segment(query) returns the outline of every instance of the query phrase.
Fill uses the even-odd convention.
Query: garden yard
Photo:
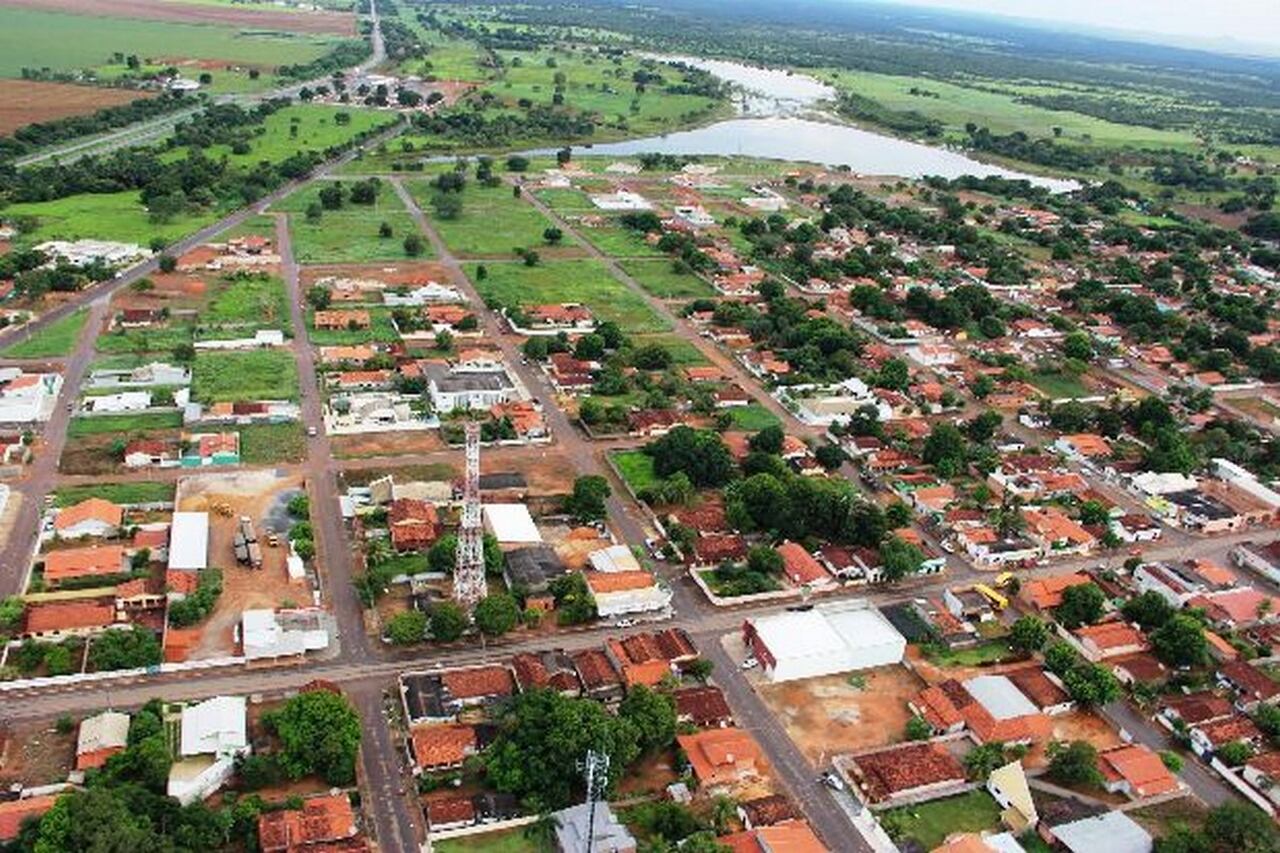
[[[316,345],[342,345],[375,342],[395,343],[401,339],[391,320],[391,312],[386,309],[368,309],[370,320],[370,327],[366,329],[317,329],[314,325],[314,311],[308,311],[307,321],[310,340]]]
[[[297,400],[299,391],[296,364],[291,354],[281,350],[264,349],[244,352],[200,352],[195,362],[192,379],[192,399],[205,404],[253,400]]]
[[[1094,393],[1080,378],[1061,372],[1056,373],[1033,373],[1029,380],[1032,385],[1054,400],[1062,399],[1087,397]]]
[[[186,325],[169,325],[160,327],[133,329],[116,329],[98,336],[95,340],[95,350],[100,353],[115,355],[135,355],[137,364],[144,364],[153,359],[143,358],[143,354],[151,353],[171,354],[175,347],[193,342],[193,329]]]
[[[1001,809],[995,799],[982,788],[961,795],[893,809],[880,813],[879,818],[888,833],[900,846],[909,839],[915,840],[920,849],[929,850],[939,847],[950,834],[961,832],[978,832],[999,829]]]

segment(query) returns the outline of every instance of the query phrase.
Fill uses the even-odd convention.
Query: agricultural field
[[[308,207],[319,204],[318,195],[321,187],[314,184],[301,189],[281,202],[274,208],[288,213],[295,260],[303,265],[405,260],[404,238],[418,232],[416,224],[392,190],[384,185],[373,205],[361,205],[348,202],[338,210],[323,210],[319,219],[310,219],[305,214]],[[380,237],[380,227],[385,222],[391,229],[391,237]],[[424,237],[422,258],[431,256]]]
[[[54,239],[98,239],[148,245],[155,239],[170,243],[216,220],[218,214],[213,211],[188,212],[161,222],[155,221],[143,205],[136,190],[115,193],[81,194],[45,202],[20,202],[7,206],[4,212],[7,217],[35,217],[36,227],[21,234],[14,242],[19,246],[27,246]]]
[[[297,400],[299,393],[296,363],[291,353],[283,350],[264,349],[244,352],[202,352],[197,356],[192,373],[192,399],[205,404],[246,400],[271,399]]]
[[[512,257],[518,247],[534,248],[542,254],[559,255],[577,252],[566,248],[572,246],[572,239],[566,235],[558,248],[544,245],[543,233],[552,223],[524,200],[514,198],[511,189],[505,185],[486,187],[469,179],[462,193],[462,213],[455,218],[443,218],[435,213],[432,202],[436,190],[426,181],[411,181],[406,185],[415,200],[432,221],[450,250],[460,256],[473,258]]]
[[[74,348],[88,316],[87,310],[80,309],[54,322],[35,332],[28,337],[4,349],[0,354],[9,358],[37,358],[60,357],[69,355]]]
[[[94,112],[100,109],[127,103],[142,98],[151,97],[155,94],[130,90],[50,82],[0,80],[0,135],[10,134],[17,129],[36,122],[45,122],[71,116]]]
[[[624,260],[619,263],[622,269],[635,279],[647,292],[656,297],[664,299],[687,299],[713,296],[716,292],[706,281],[691,272],[678,272],[673,269],[672,261],[667,259],[655,259],[653,260]]]
[[[215,61],[271,69],[280,65],[309,62],[326,53],[335,41],[333,36],[291,33],[275,29],[245,31],[234,25],[181,23],[150,14],[141,19],[122,17],[122,4],[111,0],[112,17],[45,10],[55,6],[55,0],[27,1],[18,9],[16,1],[0,9],[0,30],[6,34],[5,49],[0,56],[0,77],[19,77],[23,67],[60,70],[93,69],[110,63],[116,51],[146,59],[163,59],[166,63],[190,59]],[[82,13],[86,7],[96,5],[95,0],[66,0],[66,6]],[[174,8],[174,4],[151,2],[149,6]]]
[[[517,263],[488,264],[485,278],[479,279],[473,266],[467,271],[483,299],[505,305],[522,305],[572,302],[585,304],[598,320],[613,320],[629,333],[670,332],[670,324],[655,312],[641,297],[613,278],[602,263],[592,260],[564,260],[560,261],[544,261],[533,267]]]

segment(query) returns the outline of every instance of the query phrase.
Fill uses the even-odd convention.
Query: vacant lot
[[[264,326],[277,328],[288,322],[289,312],[287,296],[284,284],[280,279],[263,275],[246,275],[221,279],[212,290],[212,296],[207,305],[200,313],[201,326]]]
[[[781,423],[778,417],[762,405],[755,403],[751,403],[745,406],[736,406],[729,409],[735,429],[749,431],[758,431]]]
[[[301,461],[305,454],[305,438],[302,424],[298,421],[274,424],[253,424],[240,427],[239,432],[241,443],[241,459],[244,464],[251,465]]]
[[[611,454],[611,458],[624,480],[636,493],[656,485],[662,480],[655,474],[653,457],[640,450],[621,451]]]
[[[1080,378],[1064,373],[1051,373],[1047,374],[1033,374],[1030,378],[1030,383],[1052,399],[1076,398],[1090,396],[1093,392]]]
[[[7,135],[19,128],[33,123],[49,121],[82,114],[148,97],[153,94],[129,90],[48,82],[0,80],[0,135]]]
[[[88,315],[86,310],[80,309],[50,324],[35,332],[28,337],[4,349],[3,355],[10,358],[33,358],[60,357],[69,355],[74,348]]]
[[[517,247],[531,247],[545,255],[581,254],[580,250],[569,248],[573,241],[566,235],[558,247],[546,246],[543,233],[552,223],[523,199],[514,198],[509,186],[486,187],[471,179],[462,192],[462,213],[455,218],[445,219],[435,214],[431,200],[437,191],[427,180],[410,181],[407,185],[414,198],[431,220],[450,249],[459,256],[479,258],[512,257]]]
[[[595,217],[587,217],[580,226],[582,236],[603,253],[620,258],[663,258],[665,253],[645,240],[641,234],[620,224],[615,220],[599,220]]]
[[[591,260],[544,261],[533,267],[514,263],[488,264],[486,277],[481,281],[472,267],[468,271],[482,297],[488,302],[495,301],[503,305],[524,306],[537,304],[573,302],[587,305],[598,320],[613,320],[629,333],[660,332],[670,331],[670,324],[655,312],[641,297],[613,278],[602,263]]]
[[[298,381],[295,361],[289,352],[275,350],[259,350],[239,353],[223,352],[207,352],[198,354],[193,370],[192,395],[195,400],[207,404],[215,402],[267,399],[297,400],[298,396]]]
[[[690,272],[677,272],[673,269],[672,262],[666,259],[652,260],[623,260],[620,265],[630,275],[648,292],[653,296],[664,299],[686,299],[713,296],[715,291],[707,282]]]
[[[906,723],[912,715],[906,704],[926,685],[904,666],[886,666],[847,675],[838,675],[774,684],[760,684],[757,690],[808,759],[817,765],[824,757],[902,741]]]
[[[24,202],[12,204],[5,208],[5,215],[11,217],[34,216],[38,224],[36,228],[23,234],[15,243],[26,246],[54,239],[98,239],[134,243],[145,247],[155,238],[171,242],[215,220],[218,215],[214,212],[178,215],[164,222],[154,222],[134,190],[116,193],[82,194],[45,202]]]
[[[69,506],[84,500],[95,497],[121,504],[155,503],[173,501],[176,486],[172,483],[150,482],[131,482],[129,483],[107,483],[79,486],[67,486],[58,488],[54,494],[55,506],[62,507]]]
[[[104,415],[89,417],[76,417],[71,420],[68,427],[68,436],[73,439],[97,435],[119,434],[123,435],[158,429],[176,429],[182,425],[182,413],[176,410],[171,412],[134,413],[115,415]]]
[[[116,356],[134,355],[134,360],[130,366],[145,364],[154,359],[145,357],[144,353],[170,355],[178,345],[191,343],[193,336],[192,326],[174,324],[163,327],[126,330],[116,329],[98,336],[95,340],[95,350],[100,353]],[[106,366],[95,364],[95,369]]]
[[[344,143],[360,133],[392,123],[396,119],[390,114],[358,107],[311,104],[295,104],[275,111],[264,119],[261,131],[250,140],[250,150],[242,154],[234,153],[228,145],[214,145],[204,150],[204,154],[213,159],[220,159],[225,155],[231,163],[249,168],[262,160],[280,161],[301,150],[324,151],[332,146]]]

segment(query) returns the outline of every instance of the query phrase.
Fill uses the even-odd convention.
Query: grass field
[[[65,507],[95,497],[121,504],[153,503],[168,502],[174,499],[176,487],[174,483],[150,482],[131,482],[129,483],[100,483],[78,486],[69,486],[58,488],[54,494],[54,504],[58,507]]]
[[[734,428],[739,430],[756,431],[775,425],[780,425],[781,421],[770,411],[758,403],[752,403],[745,406],[736,406],[728,409],[732,416]]]
[[[580,232],[582,236],[603,253],[618,258],[663,258],[666,254],[655,246],[648,243],[635,231],[611,221],[610,224],[602,226],[583,227]]]
[[[409,181],[407,186],[415,200],[431,220],[450,250],[462,257],[513,257],[516,247],[531,247],[543,252],[551,250],[544,243],[543,232],[552,224],[526,201],[514,198],[508,186],[485,187],[470,179],[462,193],[463,206],[461,215],[454,219],[443,219],[435,215],[431,202],[435,190],[427,180]],[[572,245],[572,240],[566,234],[560,247]]]
[[[956,832],[976,832],[996,828],[1000,821],[1000,807],[993,797],[984,790],[979,789],[963,795],[892,809],[880,813],[881,822],[896,842],[914,838],[924,850],[930,850],[941,845],[947,836]]]
[[[269,464],[301,461],[305,455],[305,438],[303,426],[299,421],[274,424],[255,424],[239,427],[241,447],[241,461],[245,464]]]
[[[1088,397],[1093,393],[1079,378],[1063,373],[1049,373],[1047,374],[1033,374],[1029,380],[1031,384],[1053,399]]]
[[[611,458],[626,483],[637,493],[646,488],[657,485],[662,480],[654,473],[654,463],[652,457],[640,450],[620,451],[611,454]]]
[[[709,363],[705,356],[687,339],[677,334],[649,334],[632,336],[631,341],[636,347],[640,347],[651,344],[659,344],[666,348],[671,354],[675,365],[684,367],[697,366],[705,366]]]
[[[177,411],[170,412],[134,413],[73,418],[68,425],[68,437],[74,438],[117,433],[124,435],[158,429],[176,429],[182,427],[182,413]]]
[[[925,652],[928,661],[943,667],[969,667],[985,665],[1014,659],[1018,656],[1004,640],[990,640],[967,648],[955,649],[947,649],[939,645],[928,645]]]
[[[232,164],[251,166],[263,160],[278,162],[301,150],[323,151],[332,146],[344,143],[360,133],[395,122],[397,117],[389,113],[347,106],[310,104],[295,104],[279,110],[266,117],[262,125],[264,131],[250,140],[250,151],[244,154],[233,154],[229,146],[211,146],[203,152],[215,161],[226,156]],[[339,124],[335,117],[340,112],[350,117],[348,124]],[[292,130],[293,126],[297,128],[296,136]]]
[[[374,261],[401,261],[407,258],[403,244],[405,237],[418,231],[416,224],[400,202],[394,191],[384,185],[374,205],[357,205],[347,202],[342,209],[324,211],[318,221],[309,220],[304,215],[307,208],[318,201],[318,192],[322,185],[312,184],[284,199],[276,208],[288,213],[295,260],[303,264],[346,263],[362,263]],[[392,237],[384,238],[378,234],[383,221],[392,227]],[[424,253],[418,258],[431,258],[429,243],[423,238]]]
[[[495,300],[504,305],[526,305],[546,303],[579,302],[588,306],[598,320],[615,320],[627,333],[663,332],[670,331],[670,324],[660,316],[639,296],[612,277],[602,263],[592,260],[566,260],[562,261],[545,261],[534,267],[514,263],[488,264],[486,279],[478,280],[473,266],[468,271],[482,297],[487,301]]]
[[[642,287],[653,296],[665,299],[683,299],[704,297],[714,295],[714,289],[702,279],[691,273],[680,273],[673,270],[671,261],[666,259],[653,260],[622,260],[620,265],[627,273],[637,280]]]
[[[15,243],[26,246],[54,239],[74,239],[90,238],[133,243],[146,247],[154,237],[171,242],[215,220],[218,214],[212,211],[177,216],[165,222],[153,222],[135,190],[116,193],[82,194],[45,202],[24,202],[12,204],[5,208],[5,216],[35,216],[39,227],[21,235]]]
[[[141,354],[150,353],[171,353],[176,345],[192,342],[193,335],[191,327],[183,325],[173,325],[168,327],[130,330],[118,329],[98,336],[95,340],[95,350],[100,353],[117,355],[137,354],[135,365],[145,363],[151,359],[144,359]]]
[[[276,327],[288,323],[289,317],[288,299],[284,283],[280,279],[269,276],[247,276],[240,278],[224,279],[218,283],[216,292],[199,315],[201,326],[260,326]]]
[[[541,847],[525,838],[521,829],[514,829],[498,832],[477,834],[433,842],[432,848],[439,853],[544,853],[548,848]]]
[[[245,352],[202,352],[196,357],[192,380],[192,398],[204,403],[267,399],[297,400],[299,391],[296,365],[291,354],[283,351],[265,349]]]
[[[10,358],[33,358],[60,357],[69,355],[74,348],[88,315],[86,309],[80,309],[40,329],[27,338],[4,349],[1,354]]]
[[[5,34],[5,50],[0,53],[0,76],[18,77],[23,67],[67,70],[96,67],[110,61],[112,52],[119,51],[145,58],[156,57],[227,60],[270,67],[309,61],[325,53],[334,42],[334,37],[268,32],[250,32],[239,27],[71,14],[15,8],[0,8],[0,31]]]

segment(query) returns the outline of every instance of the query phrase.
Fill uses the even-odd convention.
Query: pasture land
[[[524,200],[514,198],[510,186],[484,187],[473,179],[468,181],[462,193],[462,213],[455,218],[446,219],[436,215],[431,201],[437,190],[426,180],[411,181],[406,185],[415,200],[431,220],[450,250],[462,257],[486,258],[493,257],[513,257],[517,247],[529,247],[545,254],[567,254],[565,247],[572,246],[573,240],[566,235],[557,248],[544,245],[543,233],[552,223]]]
[[[322,152],[331,147],[343,144],[361,133],[393,123],[398,119],[393,114],[355,107],[314,104],[294,104],[271,113],[261,123],[262,132],[249,140],[250,150],[242,154],[233,153],[229,145],[213,145],[202,152],[214,161],[226,156],[231,163],[247,167],[252,166],[263,160],[278,162],[299,151],[308,150]],[[337,115],[348,116],[343,124]]]
[[[543,261],[532,268],[518,263],[488,264],[486,278],[479,279],[473,266],[467,270],[483,300],[509,306],[554,303],[581,303],[587,306],[598,320],[616,321],[627,333],[670,332],[671,325],[655,312],[641,297],[613,278],[602,263],[592,260]]]
[[[271,399],[297,400],[299,395],[296,363],[291,353],[283,350],[265,349],[241,352],[199,352],[194,365],[192,380],[192,398],[205,404],[246,400]]]
[[[218,214],[212,211],[181,214],[163,222],[154,222],[140,200],[137,190],[112,193],[74,195],[52,201],[14,203],[5,208],[5,214],[10,217],[33,216],[38,223],[36,228],[21,235],[16,243],[25,246],[55,239],[98,239],[125,242],[146,246],[155,238],[172,242],[216,220]]]

